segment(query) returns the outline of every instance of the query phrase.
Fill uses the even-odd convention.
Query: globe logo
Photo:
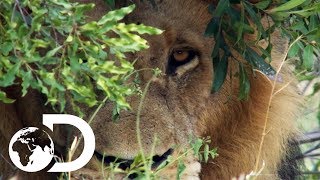
[[[9,146],[9,154],[13,163],[20,169],[27,172],[36,172],[41,170],[47,166],[51,161],[54,155],[54,146],[53,142],[48,133],[36,127],[28,127],[20,130],[14,134],[10,141]]]
[[[48,133],[36,127],[27,127],[20,130],[14,134],[10,141],[9,146],[9,154],[10,158],[15,166],[21,170],[28,172],[36,172],[41,170],[45,168],[52,161],[54,154],[54,146],[53,142]],[[53,127],[55,124],[70,125],[74,126],[79,130],[82,135],[83,139],[83,150],[81,154],[75,159],[71,161],[65,162],[54,162],[53,166],[46,172],[66,172],[75,171],[81,168],[87,164],[91,159],[94,153],[95,147],[95,139],[94,134],[90,126],[87,122],[80,118],[76,116],[67,114],[43,114],[42,120],[42,124],[46,127],[53,132]]]

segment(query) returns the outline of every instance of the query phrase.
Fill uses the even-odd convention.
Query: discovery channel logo
[[[54,144],[51,138],[47,132],[36,127],[27,127],[20,130],[14,134],[10,141],[9,146],[9,155],[11,159],[15,166],[24,171],[29,172],[36,172],[41,170],[48,166],[52,159],[54,155]],[[95,139],[94,134],[91,128],[87,123],[87,122],[77,116],[65,114],[43,114],[43,125],[47,127],[53,132],[53,124],[65,124],[72,125],[79,129],[83,136],[84,144],[83,152],[78,158],[73,161],[69,162],[56,162],[48,172],[68,172],[77,170],[81,168],[87,164],[90,160],[94,153],[95,147]]]

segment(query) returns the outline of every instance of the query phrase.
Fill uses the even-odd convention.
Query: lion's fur
[[[272,82],[258,71],[250,74],[251,87],[250,96],[247,101],[238,101],[237,96],[239,89],[237,80],[228,78],[219,92],[211,93],[213,70],[211,58],[211,52],[214,42],[212,38],[202,36],[211,16],[207,11],[208,2],[197,0],[163,0],[158,2],[156,9],[147,3],[136,2],[138,8],[125,20],[131,22],[139,22],[165,30],[164,34],[157,36],[145,36],[150,46],[148,50],[127,56],[133,60],[137,58],[136,69],[149,67],[154,68],[158,67],[165,73],[169,53],[174,47],[185,45],[192,47],[200,52],[199,65],[190,72],[186,72],[180,77],[172,77],[165,75],[153,80],[145,100],[141,118],[142,140],[145,152],[150,153],[155,133],[159,139],[159,143],[155,150],[155,154],[161,154],[176,144],[187,146],[189,135],[204,136],[210,136],[212,141],[212,147],[217,147],[219,156],[208,163],[202,163],[200,177],[204,179],[227,179],[243,174],[247,174],[254,170],[267,111],[269,112],[265,137],[258,169],[263,168],[262,174],[258,177],[265,179],[272,179],[277,178],[277,171],[281,160],[285,154],[288,140],[294,136],[296,132],[294,120],[299,109],[300,101],[293,83],[272,98],[270,108],[268,104],[271,92]],[[106,105],[98,114],[92,126],[96,137],[96,150],[100,152],[129,159],[134,157],[138,153],[139,149],[136,139],[135,119],[136,111],[140,97],[130,97],[128,101],[133,108],[133,112],[125,112],[121,114],[119,123],[114,123],[110,120],[112,105]],[[0,142],[1,152],[8,161],[7,147],[11,136],[22,127],[39,124],[41,116],[38,108],[44,109],[39,100],[39,96],[30,94],[26,97],[18,99],[14,104],[0,104]],[[286,39],[281,36],[278,31],[274,33],[272,39],[274,46],[272,57],[276,68],[283,58],[288,47]],[[89,14],[90,19],[96,19],[105,14],[108,8],[102,1],[81,0],[81,2],[96,2],[96,9]],[[197,177],[198,166],[195,159],[189,157],[185,177]],[[285,67],[280,74],[282,80],[278,84],[276,90],[280,88],[293,78]],[[151,72],[143,70],[140,74],[143,87],[152,76]],[[10,166],[1,159],[0,164],[0,172],[10,173]],[[229,73],[238,71],[237,63],[230,60]],[[95,158],[87,168],[93,169]],[[172,178],[168,173],[164,172],[163,177]],[[171,171],[177,172],[172,167]],[[59,140],[61,146],[63,141]]]

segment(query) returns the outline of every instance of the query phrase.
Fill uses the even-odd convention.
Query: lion
[[[125,22],[141,23],[164,30],[161,35],[153,36],[145,35],[150,48],[134,54],[128,54],[128,59],[133,61],[137,59],[135,66],[136,70],[148,68],[158,68],[163,72],[162,76],[154,77],[151,71],[139,71],[142,89],[151,80],[150,86],[143,103],[140,122],[141,138],[142,146],[145,153],[157,155],[164,158],[168,155],[176,156],[178,151],[172,147],[188,147],[190,134],[196,137],[211,137],[211,142],[210,146],[218,148],[218,157],[210,159],[208,163],[203,163],[191,155],[184,159],[186,169],[181,179],[228,179],[259,171],[258,179],[268,179],[291,178],[290,173],[279,173],[285,163],[286,168],[293,171],[294,166],[287,163],[286,158],[291,153],[290,144],[298,132],[294,121],[301,105],[301,100],[293,83],[282,89],[293,78],[286,66],[281,70],[275,91],[279,90],[277,94],[272,95],[272,81],[259,71],[249,74],[251,86],[249,97],[246,101],[238,101],[239,86],[236,78],[226,78],[221,90],[215,93],[211,91],[214,75],[211,55],[214,39],[210,37],[205,37],[204,32],[212,15],[207,11],[210,1],[200,0],[161,0],[156,2],[156,8],[146,1],[134,1],[136,5],[135,11],[126,18]],[[98,156],[105,154],[109,157],[117,157],[124,160],[132,160],[140,151],[136,135],[136,119],[140,96],[132,96],[127,99],[133,110],[121,113],[117,124],[111,120],[113,104],[108,103],[99,111],[91,126],[95,134],[96,140],[95,154],[89,164],[84,168],[72,173],[74,178],[102,179],[100,166],[102,158]],[[7,149],[10,138],[17,130],[27,126],[40,126],[43,113],[53,112],[49,107],[44,106],[45,98],[39,93],[30,91],[25,97],[21,97],[19,87],[11,87],[5,90],[9,96],[16,99],[15,103],[11,104],[0,103],[0,143],[2,159],[0,163],[0,172],[5,179],[12,177],[19,179],[42,179],[50,177],[56,179],[56,174],[50,174],[45,172],[35,173],[25,173],[11,167],[9,162],[3,160],[9,160]],[[277,30],[270,39],[274,46],[272,53],[272,64],[276,70],[285,57],[285,53],[288,48],[288,41]],[[97,6],[87,15],[94,20],[104,15],[109,9],[103,0],[78,0],[82,3],[94,2]],[[52,139],[62,148],[66,146],[67,136],[61,131],[57,130]],[[159,176],[164,179],[176,179],[176,165],[164,171]],[[229,59],[229,68],[227,77],[238,71],[237,63]],[[155,135],[157,139],[157,145],[152,149]],[[86,109],[88,116],[93,110]]]

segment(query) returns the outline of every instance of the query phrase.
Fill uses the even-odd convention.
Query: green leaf
[[[13,103],[15,100],[8,98],[7,97],[5,92],[1,91],[0,92],[0,101],[1,101],[5,103]]]
[[[296,14],[301,16],[305,18],[307,18],[315,13],[311,11],[312,12],[308,11],[294,11],[296,12],[292,12],[292,14]],[[287,17],[291,14],[288,12],[284,13],[288,15],[285,17]],[[274,14],[280,13],[281,12],[278,12]]]
[[[20,40],[25,40],[25,38],[29,38],[28,34],[29,36],[29,29],[27,25],[24,24],[20,26],[18,30],[18,38],[22,39]]]
[[[304,34],[307,34],[308,32],[307,28],[304,22],[302,21],[300,21],[294,24],[290,27],[292,30],[299,31]]]
[[[226,10],[230,7],[230,3],[229,0],[220,0],[218,3],[216,8],[213,14],[214,17],[219,17],[223,15]]]
[[[216,36],[217,32],[218,34],[219,26],[219,18],[212,18],[206,28],[205,32],[205,36]]]
[[[308,45],[304,48],[303,53],[303,65],[306,69],[311,70],[311,69],[313,65],[313,47],[312,45]]]
[[[219,61],[219,56],[213,58],[214,74],[214,80],[212,89],[215,93],[216,92],[220,89],[223,84],[227,74],[228,64],[228,59],[227,55],[224,54],[222,58]]]
[[[285,12],[278,12],[270,14],[273,20],[278,22],[282,22],[291,15],[289,14],[291,13]]]
[[[244,21],[245,11],[244,13],[244,9],[242,6],[241,10],[240,21],[239,29],[238,27],[237,39],[236,43],[237,43],[242,39],[243,35],[244,23],[245,23]],[[243,6],[243,4],[241,1],[241,5]]]
[[[112,121],[115,122],[119,119],[120,115],[120,108],[117,106],[116,105],[113,109],[112,114]]]
[[[314,16],[310,16],[310,21],[308,26],[308,30],[311,31],[317,28],[318,28],[318,26],[320,22],[320,20],[315,16],[317,15],[312,15]]]
[[[66,40],[66,42],[70,42],[69,43],[73,41],[73,36],[71,35],[69,35]]]
[[[250,17],[252,18],[253,23],[257,26],[258,32],[257,39],[255,40],[260,40],[261,34],[263,38],[267,38],[266,33],[261,23],[261,18],[259,13],[257,13],[254,11],[252,6],[246,2],[243,3],[243,4]]]
[[[62,85],[58,83],[57,79],[55,77],[55,73],[51,72],[48,72],[41,70],[40,69],[39,74],[40,76],[43,81],[44,82],[48,85],[59,90],[60,91],[65,91],[65,89]]]
[[[59,110],[61,114],[63,111],[64,111],[66,103],[66,100],[65,93],[61,91],[59,91],[58,94],[58,101],[60,105],[60,110]]]
[[[218,157],[217,150],[215,147],[213,150],[212,148],[209,152],[210,155],[213,160],[217,155]]]
[[[68,57],[70,58],[70,66],[72,71],[77,72],[81,70],[80,64],[78,58],[74,56],[73,56]]]
[[[177,180],[180,180],[184,171],[186,168],[186,167],[182,161],[180,160],[178,161],[177,174]]]
[[[191,144],[193,151],[194,151],[194,155],[198,156],[200,154],[199,151],[200,153],[200,148],[201,148],[203,144],[203,140],[199,138],[196,138]]]
[[[62,47],[63,46],[59,46],[47,52],[46,56],[47,58],[50,57],[54,56]]]
[[[46,48],[47,48],[50,43],[50,42],[45,41],[41,39],[32,39],[31,41],[33,42],[35,47]]]
[[[118,21],[124,18],[125,16],[133,11],[135,7],[135,5],[130,5],[130,6],[122,8],[118,10],[112,11],[109,12],[100,19],[97,24],[100,25],[102,25],[106,23],[106,22],[113,21]]]
[[[22,85],[21,83],[22,89],[22,97],[23,97],[27,94],[27,90],[29,87],[33,78],[32,76],[32,72],[30,71],[28,71],[23,75],[22,80]]]
[[[90,3],[86,4],[80,4],[74,7],[75,9],[74,15],[76,18],[77,21],[79,19],[80,20],[84,13],[88,11],[93,9],[95,5],[96,4]]]
[[[42,24],[44,20],[45,16],[43,15],[47,13],[46,7],[45,9],[44,7],[42,11],[38,11],[36,16],[32,18],[31,26],[31,30],[36,31],[37,31],[37,32],[41,30]]]
[[[72,8],[72,4],[68,2],[62,1],[53,1],[50,3],[54,3],[58,5],[62,6],[66,9],[71,9]]]
[[[242,31],[244,32],[242,34],[246,33],[250,34],[254,34],[255,31],[250,25],[243,23],[236,22],[234,23],[235,29],[239,29],[241,25],[243,29]],[[241,39],[240,40],[241,42]]]
[[[140,165],[143,161],[143,157],[141,153],[138,153],[133,160],[132,164],[130,165],[130,169],[134,169],[133,168]]]
[[[93,21],[91,22],[90,22],[80,27],[80,30],[85,32],[86,31],[97,31],[95,30],[99,29],[99,27],[97,23],[98,22]]]
[[[271,13],[281,11],[286,11],[294,8],[304,3],[307,0],[291,0],[277,7],[270,10]]]
[[[320,41],[320,27],[317,28],[312,30],[310,33],[310,30],[306,36],[309,42],[313,42],[311,43],[314,44],[316,48],[317,47],[320,51],[319,47]]]
[[[242,100],[247,100],[249,96],[250,86],[250,81],[249,81],[247,73],[242,63],[239,63],[239,84],[240,88],[239,93],[239,99]]]
[[[253,5],[259,9],[263,10],[267,8],[270,4],[272,1],[270,0],[265,0],[261,1]]]
[[[252,66],[263,72],[263,73],[269,77],[273,77],[276,73],[276,72],[270,64],[266,62],[265,61],[259,54],[249,47],[247,47],[245,54],[245,60],[249,62]]]
[[[10,68],[6,74],[1,77],[0,78],[0,87],[5,87],[9,86],[13,84],[16,76],[18,72],[21,65],[21,61],[18,62]]]
[[[262,58],[268,60],[267,62],[271,62],[271,54],[272,44],[270,43],[266,49],[262,48],[263,47],[258,47],[261,52],[262,52]]]
[[[207,163],[209,158],[209,153],[210,149],[209,151],[209,145],[207,144],[205,144],[204,149],[204,159],[205,163]]]
[[[137,32],[138,34],[142,34],[157,35],[161,34],[163,31],[159,29],[152,27],[143,25],[143,24],[138,25],[136,24],[128,24],[130,25],[125,25],[125,29],[129,31],[130,32]],[[123,23],[119,23],[118,26],[123,25],[125,24]]]
[[[290,58],[295,57],[298,53],[300,49],[299,45],[296,41],[296,43],[294,43],[291,47],[288,52],[288,57]]]
[[[0,50],[0,51],[4,56],[8,56],[11,50],[12,52],[13,48],[13,43],[11,42],[6,42],[2,44]]]

